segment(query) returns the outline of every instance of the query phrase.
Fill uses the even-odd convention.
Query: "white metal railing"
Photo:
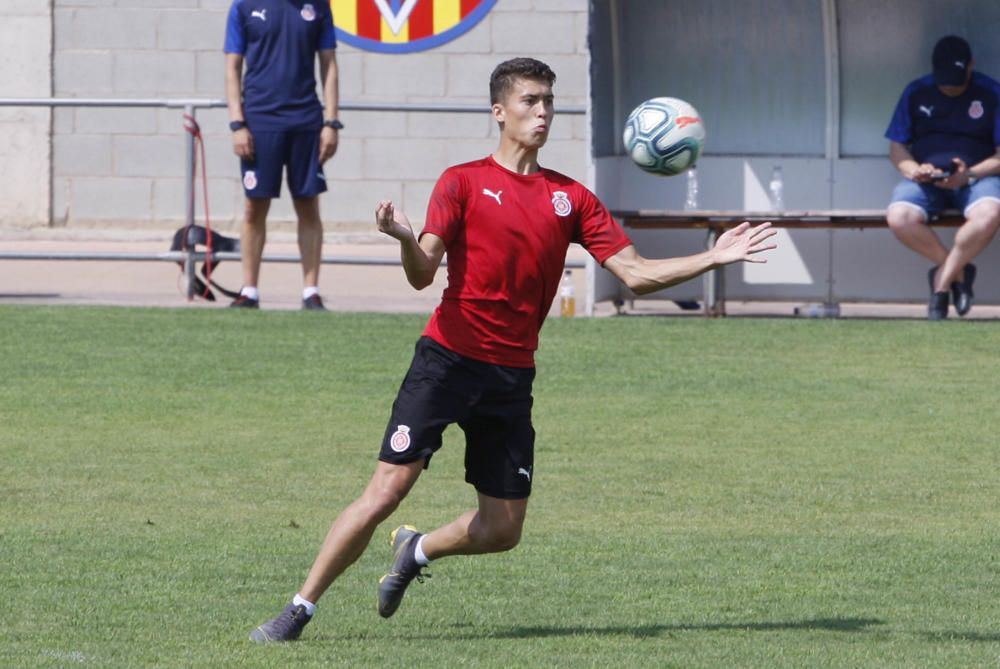
[[[227,106],[225,101],[220,99],[137,99],[62,98],[0,98],[0,107],[22,107],[165,108],[182,109],[184,115],[196,120],[197,109],[223,108]],[[183,262],[187,284],[187,299],[194,299],[196,282],[196,263],[206,260],[207,254],[193,249],[186,251],[173,251],[160,253],[6,252],[0,251],[0,260],[136,261],[160,261]],[[484,113],[490,108],[475,104],[381,103],[344,102],[339,105],[341,111],[450,113]],[[196,135],[186,130],[185,174],[186,224],[191,226],[195,221],[194,177]],[[375,257],[322,256],[322,264],[355,265],[401,265],[401,260]],[[300,262],[300,257],[287,255],[264,255],[262,262],[290,263]],[[560,114],[585,115],[588,109],[584,106],[568,106],[559,108]],[[241,254],[228,252],[212,252],[213,260],[240,260]],[[566,267],[585,268],[585,262],[567,260]],[[593,301],[588,288],[588,310]]]

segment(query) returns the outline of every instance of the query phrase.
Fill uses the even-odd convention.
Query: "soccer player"
[[[500,128],[499,148],[489,157],[445,170],[432,193],[423,232],[417,238],[406,216],[386,200],[377,205],[377,229],[400,242],[403,268],[410,285],[419,290],[430,285],[446,252],[449,284],[416,347],[413,361],[395,400],[374,474],[363,493],[336,518],[301,589],[280,615],[256,628],[249,637],[256,641],[296,640],[315,612],[315,603],[341,573],[364,552],[377,526],[394,512],[442,443],[442,431],[456,422],[466,435],[465,478],[478,492],[478,507],[461,514],[450,523],[424,535],[405,525],[391,532],[392,564],[378,586],[378,611],[384,618],[395,614],[408,585],[430,561],[444,557],[506,551],[518,545],[534,477],[534,432],[531,420],[534,357],[538,336],[560,280],[569,243],[580,242],[600,263],[638,293],[647,293],[685,281],[706,271],[736,261],[765,262],[756,254],[774,247],[768,222],[753,228],[746,222],[722,235],[712,250],[688,257],[658,260],[642,258],[600,201],[580,183],[538,165],[538,153],[550,133],[554,112],[552,87],[556,76],[546,64],[530,58],[518,58],[498,64],[490,79],[491,111]]]
[[[228,16],[224,49],[226,56],[226,91],[234,151],[239,156],[245,197],[245,212],[241,235],[243,286],[232,307],[257,309],[259,305],[258,279],[266,234],[266,220],[272,199],[280,195],[283,169],[287,169],[287,180],[298,222],[298,242],[303,265],[303,309],[325,311],[318,287],[323,237],[318,195],[327,190],[322,164],[337,152],[339,130],[344,127],[338,118],[338,69],[335,55],[336,41],[330,4],[324,0],[234,0]],[[323,103],[317,99],[314,70],[317,54],[323,86]]]

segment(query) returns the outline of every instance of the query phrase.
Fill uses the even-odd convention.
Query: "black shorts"
[[[383,440],[379,456],[380,461],[395,464],[406,464],[424,459],[426,467],[432,456],[442,445],[442,433],[449,424],[457,423],[466,435],[465,469],[467,481],[483,494],[502,499],[522,499],[530,496],[535,434],[531,421],[533,368],[519,368],[496,365],[471,359],[447,349],[428,337],[421,337],[417,342],[413,360],[399,390]]]

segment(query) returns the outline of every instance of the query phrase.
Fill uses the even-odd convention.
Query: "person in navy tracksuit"
[[[224,49],[226,56],[226,91],[234,149],[241,161],[242,181],[245,193],[245,215],[241,236],[243,287],[232,307],[259,308],[258,278],[266,233],[266,219],[272,199],[280,196],[283,169],[287,171],[287,182],[298,220],[298,238],[304,277],[303,309],[325,310],[317,288],[323,236],[317,195],[327,190],[322,164],[336,153],[341,123],[338,119],[338,70],[335,56],[336,40],[331,10],[327,0],[234,0],[228,16]],[[318,56],[322,81],[322,104],[316,95],[315,61]]]
[[[971,48],[962,37],[948,36],[939,40],[933,51],[933,73],[911,82],[904,90],[885,136],[890,140],[890,160],[905,179],[895,188],[887,213],[887,222],[898,239],[905,245],[934,263],[929,273],[930,295],[928,318],[935,321],[947,318],[950,297],[959,316],[964,316],[972,306],[976,267],[970,262],[985,249],[1000,226],[1000,152],[1000,83],[974,70]],[[947,208],[960,208],[966,220],[957,232],[951,250],[944,246],[934,231],[926,225],[929,217]]]

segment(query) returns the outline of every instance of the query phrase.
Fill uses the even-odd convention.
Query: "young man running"
[[[466,480],[478,490],[478,508],[463,513],[450,523],[424,535],[405,525],[391,532],[393,560],[378,588],[378,611],[385,618],[396,612],[408,585],[432,559],[505,551],[519,543],[533,477],[534,432],[531,420],[534,355],[540,330],[557,289],[569,243],[578,242],[636,293],[647,293],[685,281],[708,270],[737,261],[765,262],[755,254],[775,247],[767,241],[774,233],[766,223],[752,229],[747,222],[721,236],[713,249],[690,257],[656,260],[643,259],[597,197],[576,181],[539,166],[537,157],[549,134],[554,113],[552,87],[556,76],[544,62],[519,57],[496,66],[490,81],[492,112],[500,128],[499,147],[492,156],[445,170],[432,193],[424,229],[417,238],[406,216],[384,200],[375,211],[378,230],[400,241],[403,267],[410,285],[419,290],[431,284],[444,254],[448,254],[448,286],[416,347],[414,359],[395,400],[374,474],[365,491],[336,518],[300,591],[280,615],[256,628],[249,637],[256,641],[286,641],[298,638],[324,592],[365,550],[377,526],[394,512],[440,445],[445,427],[456,422],[466,434]]]

